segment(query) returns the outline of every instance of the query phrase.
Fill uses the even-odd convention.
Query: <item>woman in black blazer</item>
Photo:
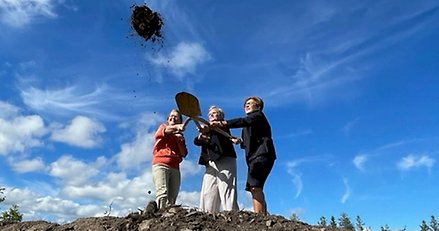
[[[247,180],[245,189],[251,192],[253,200],[253,204],[254,212],[259,213],[267,214],[267,208],[263,188],[267,178],[273,167],[276,155],[271,132],[271,127],[265,115],[262,111],[264,105],[262,100],[258,97],[253,96],[246,99],[244,105],[244,110],[246,114],[246,117],[239,118],[222,121],[217,121],[211,122],[211,126],[215,127],[238,128],[243,128],[242,133],[242,137],[241,148],[245,149],[246,161],[248,168]]]

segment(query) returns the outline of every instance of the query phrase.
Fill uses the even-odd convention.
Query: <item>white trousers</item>
[[[155,185],[156,191],[156,199],[157,205],[159,209],[175,204],[177,197],[179,192],[181,179],[180,178],[180,170],[172,168],[162,165],[156,164],[152,166],[153,181]]]
[[[222,209],[227,211],[234,210],[238,210],[236,178],[236,158],[228,157],[223,157],[218,160],[208,162],[203,179],[200,200],[200,210],[207,212],[218,212]]]

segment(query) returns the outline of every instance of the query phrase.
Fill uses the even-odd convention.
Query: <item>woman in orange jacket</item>
[[[155,143],[153,149],[152,170],[153,178],[156,190],[156,202],[159,209],[175,204],[179,192],[181,180],[179,166],[183,159],[187,154],[187,149],[183,133],[184,128],[182,122],[182,115],[178,110],[173,109],[168,116],[166,124],[161,124],[155,134]]]

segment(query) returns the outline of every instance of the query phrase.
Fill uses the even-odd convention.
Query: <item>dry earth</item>
[[[284,230],[307,231],[325,231],[330,229],[308,224],[301,222],[292,221],[281,216],[272,215],[264,216],[246,211],[227,211],[213,214],[201,212],[191,208],[187,208],[179,206],[175,206],[157,211],[149,211],[145,208],[145,212],[132,213],[124,217],[115,217],[111,216],[82,218],[78,219],[71,223],[65,224],[59,224],[42,221],[30,221],[8,224],[0,224],[0,230],[5,231],[68,231],[72,230],[103,231],[123,231],[127,230],[134,231],[161,230],[180,231],[233,231],[244,230],[249,231],[258,230],[275,230],[279,231]],[[340,228],[336,230],[342,231]]]

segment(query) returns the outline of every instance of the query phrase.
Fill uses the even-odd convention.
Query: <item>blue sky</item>
[[[58,222],[67,222],[84,216],[102,216],[111,207],[111,215],[123,216],[144,206],[154,195],[150,166],[153,135],[158,125],[163,122],[170,109],[176,107],[174,96],[181,91],[191,92],[199,98],[204,116],[208,107],[214,104],[223,108],[227,118],[243,116],[243,100],[249,95],[259,95],[267,104],[264,110],[271,124],[278,158],[265,189],[270,213],[290,217],[294,212],[306,223],[316,224],[321,216],[329,217],[347,213],[353,221],[358,214],[374,231],[386,224],[394,230],[406,227],[410,230],[417,230],[422,220],[429,221],[431,215],[439,216],[438,158],[439,154],[439,77],[439,3],[435,1],[279,1],[172,1],[168,0],[146,1],[147,5],[164,17],[163,47],[140,39],[130,27],[131,6],[143,1],[0,0],[0,186],[5,187],[6,201],[1,204],[1,209],[17,203],[26,220],[42,219]],[[182,184],[178,202],[195,208],[198,204],[203,168],[197,164],[199,149],[190,142],[197,132],[192,123],[185,132],[190,155],[182,163]],[[239,204],[242,209],[251,209],[250,195],[244,191],[246,171],[243,151],[237,148]]]

